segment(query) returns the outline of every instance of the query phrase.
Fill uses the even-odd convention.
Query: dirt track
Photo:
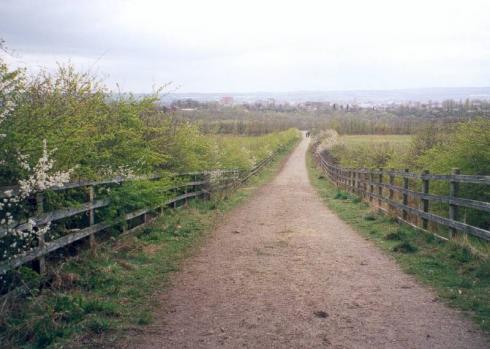
[[[417,284],[413,278],[403,273],[393,260],[355,232],[326,208],[309,183],[305,164],[306,138],[293,153],[277,177],[270,183],[260,188],[252,198],[229,214],[196,256],[187,261],[173,279],[173,285],[163,297],[164,308],[156,311],[156,320],[142,335],[132,339],[128,347],[137,348],[442,348],[488,348],[489,344],[473,323],[454,310],[438,302],[433,293]]]

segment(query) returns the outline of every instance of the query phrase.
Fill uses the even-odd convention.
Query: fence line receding
[[[234,170],[222,170],[186,173],[174,175],[181,178],[182,182],[165,190],[171,197],[155,207],[142,208],[124,214],[116,220],[96,222],[96,211],[111,204],[107,198],[97,200],[94,188],[128,181],[147,180],[158,180],[161,176],[152,176],[127,179],[119,177],[97,181],[82,181],[68,183],[62,187],[51,188],[50,190],[61,191],[72,189],[81,189],[86,193],[84,202],[79,202],[75,206],[59,208],[48,212],[44,212],[45,193],[39,192],[32,198],[35,205],[35,213],[32,217],[24,218],[22,222],[13,222],[7,227],[0,227],[0,240],[8,237],[11,229],[21,230],[26,229],[33,221],[37,227],[79,215],[86,215],[83,226],[69,229],[61,236],[46,242],[44,235],[39,235],[31,248],[23,253],[0,260],[0,276],[18,267],[31,262],[37,262],[37,270],[43,274],[46,270],[45,256],[55,251],[86,238],[91,248],[95,247],[95,233],[120,225],[123,233],[141,226],[146,223],[169,207],[174,208],[187,203],[191,198],[208,197],[213,193],[220,193],[237,188],[241,184],[245,182],[252,176],[259,173],[265,166],[271,162],[274,158],[285,147],[282,147],[271,155],[257,163],[252,169],[246,171]],[[6,189],[16,191],[15,187],[0,188],[1,194]]]
[[[490,231],[485,228],[467,222],[465,216],[461,215],[460,208],[470,209],[480,212],[480,216],[487,217],[486,222],[490,224],[490,202],[482,201],[460,197],[460,184],[477,186],[488,191],[490,184],[490,176],[476,175],[461,175],[458,169],[453,169],[452,174],[432,174],[425,170],[420,173],[414,173],[406,169],[402,170],[386,169],[346,168],[333,163],[330,157],[320,153],[313,147],[314,157],[318,166],[320,166],[328,179],[338,187],[348,191],[366,200],[372,205],[404,222],[414,227],[435,232],[439,226],[447,227],[449,239],[461,232],[472,235],[484,240],[490,241]],[[437,181],[437,186],[447,186],[447,195],[429,194],[432,182]],[[441,203],[447,205],[447,218],[443,215],[440,208],[434,213],[431,209],[431,203]]]

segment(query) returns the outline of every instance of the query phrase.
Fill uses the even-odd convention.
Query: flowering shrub
[[[28,219],[20,228],[15,219],[16,214],[20,219],[20,213],[23,209],[24,201],[35,193],[46,190],[55,186],[59,187],[70,180],[71,169],[64,171],[53,171],[54,160],[50,157],[54,151],[48,151],[47,141],[43,140],[42,154],[33,167],[29,162],[29,156],[18,152],[16,157],[17,161],[17,166],[28,175],[24,178],[18,178],[15,189],[4,190],[0,204],[0,226],[2,234],[7,236],[0,245],[2,249],[0,259],[10,259],[32,249],[33,241],[47,232],[50,228],[50,221],[39,227],[33,219]],[[17,106],[16,102],[24,92],[21,71],[9,71],[6,65],[0,61],[0,129],[15,112]],[[7,138],[8,134],[1,132],[1,138]],[[5,166],[5,160],[1,160],[0,166]]]
[[[24,92],[22,86],[21,71],[19,70],[9,71],[7,65],[0,60],[0,125],[5,121],[14,110],[16,105],[16,100],[20,94]],[[0,132],[0,137],[5,137],[6,135]]]

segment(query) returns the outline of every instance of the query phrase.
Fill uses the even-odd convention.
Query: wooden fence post
[[[362,199],[364,196],[363,188],[364,184],[364,174],[362,173],[362,169],[361,169],[358,174],[358,179],[359,195]]]
[[[363,195],[363,189],[362,191],[363,183],[363,175],[360,170],[358,173],[358,194],[362,199]]]
[[[178,194],[177,189],[178,188],[174,188],[172,191],[172,192],[174,196],[174,198],[177,197]],[[173,203],[173,207],[174,209],[177,208],[177,201],[174,201]]]
[[[429,194],[429,180],[428,178],[424,178],[424,175],[428,175],[430,171],[426,170],[422,170],[422,190],[423,194]],[[425,198],[422,198],[421,201],[422,210],[427,213],[429,212],[429,200]],[[422,228],[424,229],[428,229],[428,219],[422,217]]]
[[[355,170],[351,170],[351,178],[352,176],[351,183],[351,189],[352,193],[356,194],[356,172]]]
[[[367,171],[369,171],[366,169],[363,177],[364,181],[363,191],[364,193],[364,197],[367,198],[368,194],[368,182],[369,176]]]
[[[211,200],[212,199],[212,195],[211,190],[212,192],[211,183],[211,178],[210,173],[206,173],[202,176],[202,180],[206,182],[205,183],[203,186],[204,189],[207,193],[206,198],[207,200]]]
[[[91,206],[94,204],[95,194],[93,185],[88,187],[89,201]],[[88,212],[89,222],[89,226],[91,226],[95,224],[95,211],[92,207]],[[89,246],[92,251],[92,253],[95,249],[96,245],[95,236],[94,234],[90,234],[89,237]]]
[[[393,168],[390,169],[389,180],[389,184],[390,186],[394,186],[395,181],[395,177],[394,173],[395,169]],[[389,199],[390,201],[394,201],[394,191],[392,187],[390,187],[389,190]],[[388,206],[390,213],[394,213],[395,212],[395,208],[390,202]]]
[[[363,173],[362,175],[361,170],[359,170],[358,175],[358,194],[362,199],[363,195],[363,189],[362,191],[363,183]]]
[[[356,171],[356,189],[357,195],[361,196],[362,192],[361,191],[361,174],[357,169]]]
[[[403,200],[403,205],[408,206],[408,193],[407,191],[409,187],[409,178],[407,177],[403,177],[403,189],[406,191],[404,191],[402,196]],[[402,212],[402,217],[405,222],[408,218],[408,210],[404,208]],[[405,174],[409,172],[409,169],[404,169],[404,172]]]
[[[378,205],[380,209],[382,206],[383,187],[382,185],[383,183],[383,168],[379,168],[380,174],[379,172],[378,181],[379,185],[378,186],[378,194],[379,196],[378,201]]]
[[[37,215],[41,215],[44,211],[44,196],[42,192],[40,192],[36,194],[36,213]],[[46,261],[44,255],[38,258],[39,272],[41,274],[45,274],[47,270],[46,267]],[[38,243],[39,247],[44,247],[45,245],[45,238],[44,233],[38,235]]]
[[[352,171],[350,170],[348,170],[348,189],[350,193],[352,190],[351,191],[352,187]]]
[[[459,193],[459,182],[456,180],[454,180],[453,177],[450,181],[450,189],[449,194],[450,198],[457,197]],[[449,219],[456,221],[459,219],[459,212],[458,207],[455,203],[450,203],[449,206]],[[457,229],[453,228],[449,228],[449,237],[452,238],[457,235]],[[452,175],[459,175],[461,170],[457,168],[453,168],[452,173]]]
[[[374,197],[373,198],[374,190],[374,178],[373,169],[370,169],[369,172],[368,176],[369,180],[369,193],[370,191],[369,197],[369,201],[372,202]]]
[[[188,205],[188,200],[187,196],[184,200],[184,206],[187,207]],[[184,194],[187,194],[188,192],[188,188],[187,184],[184,188]]]

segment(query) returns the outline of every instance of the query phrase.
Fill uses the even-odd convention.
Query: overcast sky
[[[490,0],[349,0],[297,1],[243,0],[239,1],[189,0],[103,0],[0,0],[0,34],[14,53],[9,59],[12,63],[33,67],[43,66],[51,69],[59,62],[71,62],[81,69],[92,69],[105,76],[109,87],[118,82],[123,91],[148,92],[155,86],[170,82],[182,92],[233,92],[364,89],[389,89],[413,87],[490,86]]]

